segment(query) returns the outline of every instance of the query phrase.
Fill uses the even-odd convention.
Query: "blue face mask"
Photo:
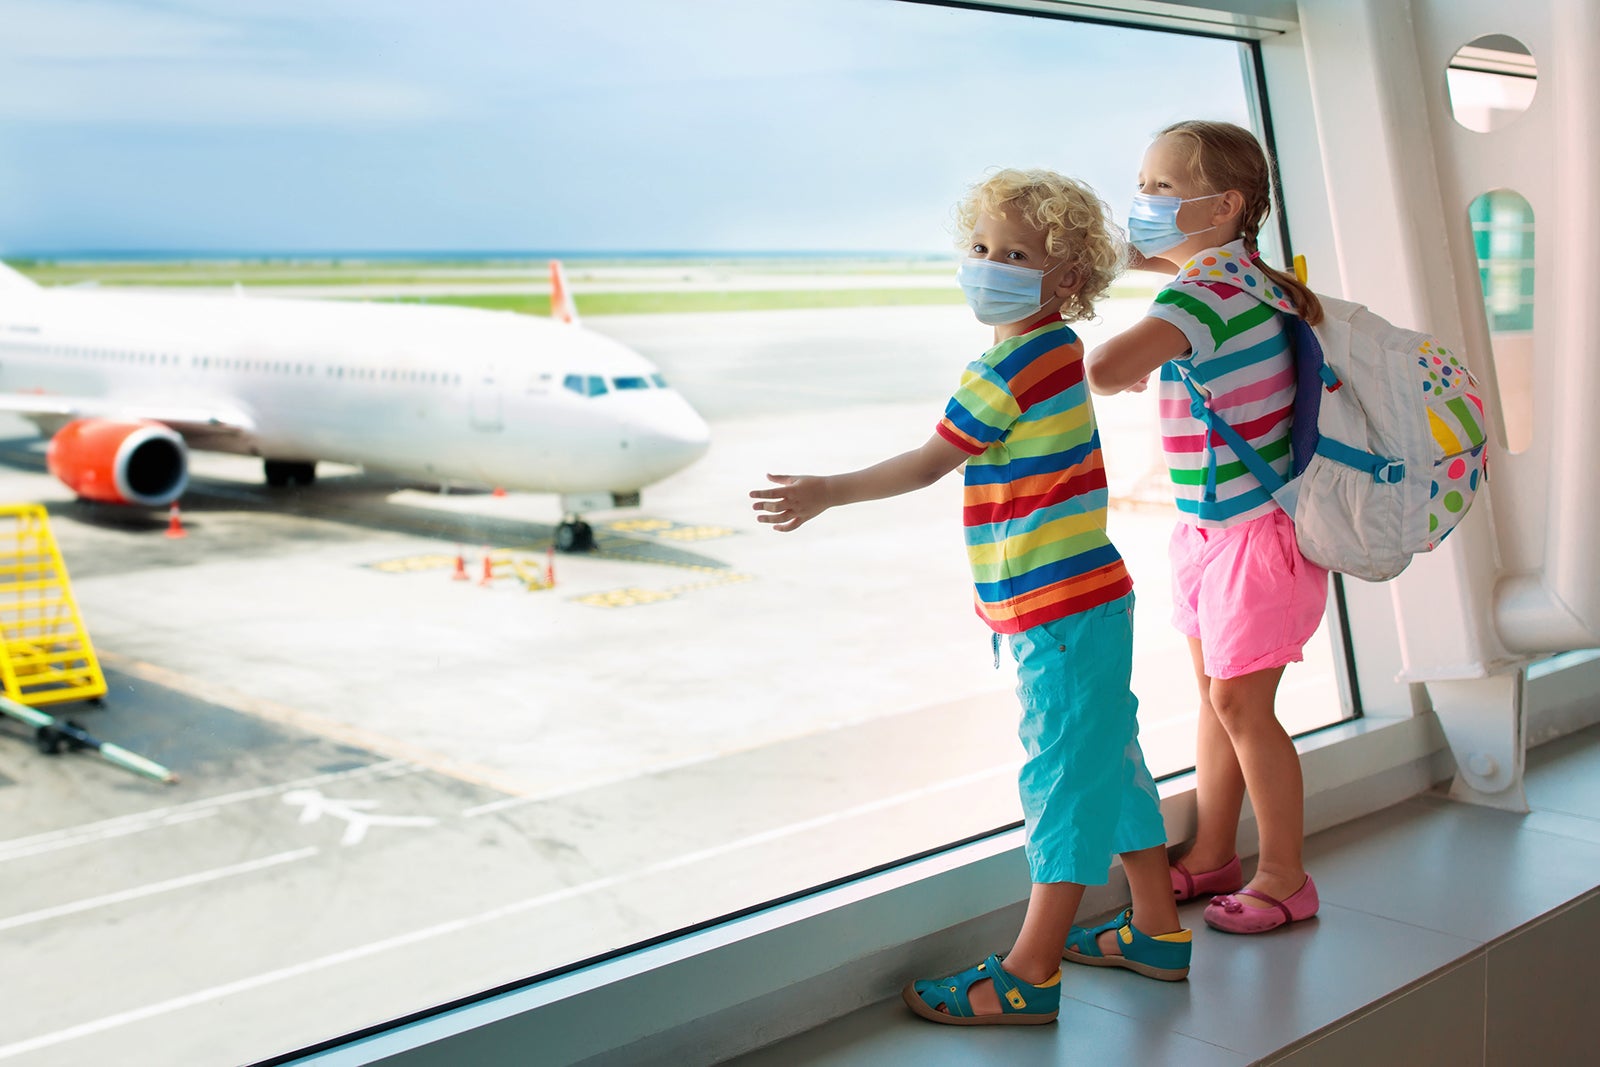
[[[1049,272],[982,258],[965,258],[958,267],[957,279],[976,318],[982,323],[995,326],[1015,323],[1038,311],[1049,300],[1044,288],[1044,277]]]
[[[1136,193],[1133,198],[1128,225],[1130,243],[1144,256],[1158,256],[1182,243],[1186,238],[1216,228],[1215,226],[1190,233],[1181,230],[1177,224],[1177,216],[1182,204],[1216,197],[1224,194],[1213,194],[1185,199],[1173,196],[1164,196]]]

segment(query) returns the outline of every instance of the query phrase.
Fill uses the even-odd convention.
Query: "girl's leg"
[[[1084,892],[1084,886],[1075,882],[1033,883],[1024,922],[1014,945],[1001,961],[1006,972],[1032,985],[1043,984],[1060,969],[1063,948]],[[1000,1005],[991,981],[984,980],[974,984],[968,993],[974,1012],[979,1015],[1000,1013]],[[1170,887],[1164,887],[1167,893],[1170,905]]]
[[[1172,892],[1165,845],[1122,854],[1121,859],[1132,895],[1133,925],[1141,932],[1152,936],[1176,932],[1182,928]],[[1114,930],[1108,930],[1096,940],[1103,955],[1120,955],[1121,947]]]
[[[1193,873],[1216,870],[1233,858],[1237,849],[1237,833],[1246,781],[1233,741],[1213,705],[1213,679],[1206,674],[1201,641],[1191,636],[1189,644],[1199,695],[1196,760],[1197,835],[1193,845],[1183,858],[1186,869]]]
[[[1282,901],[1300,889],[1306,878],[1302,857],[1304,804],[1301,766],[1292,740],[1275,716],[1275,693],[1284,668],[1277,667],[1230,679],[1212,679],[1209,698],[1216,718],[1226,732],[1247,785],[1258,824],[1261,848],[1257,871],[1248,886]],[[1271,906],[1247,896],[1240,899],[1247,906]]]

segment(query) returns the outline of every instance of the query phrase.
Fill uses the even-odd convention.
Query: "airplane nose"
[[[649,468],[651,481],[664,478],[692,464],[704,455],[710,446],[710,428],[703,419],[682,397],[674,397],[677,403],[653,412],[649,421],[635,426],[631,436],[637,459],[643,460]]]

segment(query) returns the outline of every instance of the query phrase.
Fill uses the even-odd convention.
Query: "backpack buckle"
[[[1387,484],[1397,484],[1405,478],[1405,465],[1403,461],[1395,460],[1390,460],[1374,470],[1373,474],[1376,481]]]

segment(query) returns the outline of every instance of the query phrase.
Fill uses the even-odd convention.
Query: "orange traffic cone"
[[[459,581],[470,580],[466,568],[464,554],[462,547],[458,544],[458,550],[455,557],[454,570],[452,574],[452,580]]]
[[[181,523],[179,506],[175,501],[170,505],[169,514],[169,524],[164,536],[174,539],[185,538],[187,534]]]
[[[506,495],[506,491],[503,487],[495,486],[492,491],[492,496],[496,498],[504,498]]]
[[[483,587],[487,587],[491,585],[493,581],[493,563],[491,558],[489,546],[485,545],[483,549],[483,558],[482,575],[478,584]]]
[[[554,546],[550,546],[547,550],[547,564],[545,572],[545,583],[547,587],[554,587],[555,581],[553,563],[555,552]]]

